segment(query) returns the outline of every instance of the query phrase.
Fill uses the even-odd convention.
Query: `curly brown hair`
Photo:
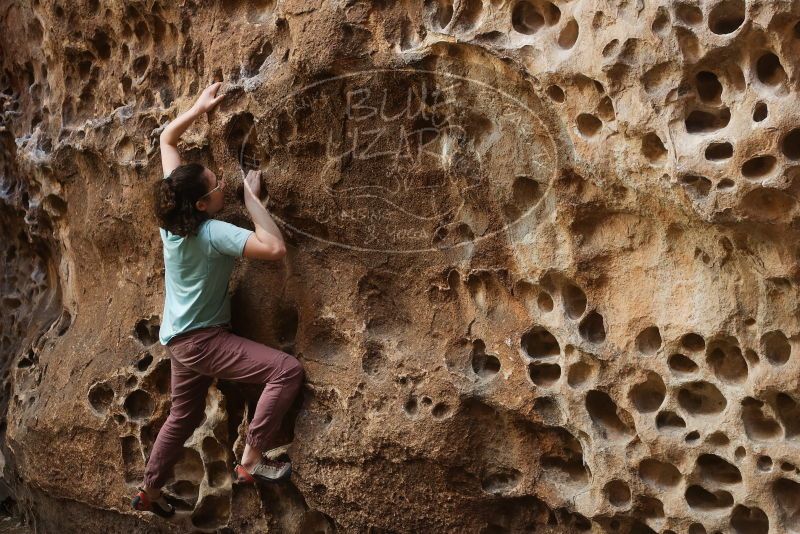
[[[165,229],[174,234],[184,237],[197,234],[200,224],[206,220],[210,219],[209,213],[197,209],[195,203],[208,192],[208,186],[203,174],[205,167],[198,163],[188,163],[175,168],[166,179],[161,179],[154,184],[153,197],[154,211],[160,227]]]

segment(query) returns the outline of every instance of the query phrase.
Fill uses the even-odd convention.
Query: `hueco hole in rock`
[[[751,0],[219,0],[215,1],[7,0],[0,4],[0,455],[2,532],[554,533],[773,534],[800,533],[800,135],[799,106],[800,3]]]

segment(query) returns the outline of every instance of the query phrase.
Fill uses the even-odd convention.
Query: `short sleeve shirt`
[[[165,298],[162,322],[158,336],[162,345],[166,345],[175,335],[186,331],[230,322],[230,298],[228,290],[235,257],[242,257],[245,244],[252,231],[220,220],[210,219],[201,223],[196,236],[178,236],[163,228],[159,229],[162,241],[165,270]]]

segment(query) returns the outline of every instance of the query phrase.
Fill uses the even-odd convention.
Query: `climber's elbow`
[[[267,242],[263,242],[259,240],[255,233],[252,233],[245,244],[242,256],[246,258],[266,260],[281,260],[287,253],[285,244],[282,240],[272,239]]]
[[[275,245],[273,260],[279,260],[285,257],[287,252],[286,245],[282,242]]]

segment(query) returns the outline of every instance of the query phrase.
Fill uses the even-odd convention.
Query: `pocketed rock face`
[[[800,531],[798,294],[800,155],[796,60],[800,51],[800,6],[784,3],[727,0],[703,2],[593,2],[577,0],[315,2],[121,3],[13,1],[2,12],[0,231],[2,387],[4,480],[20,514],[44,531],[486,532],[778,533]],[[183,135],[183,157],[207,165],[231,181],[221,219],[252,228],[241,201],[241,171],[260,167],[270,196],[264,200],[285,232],[289,253],[281,263],[241,260],[232,278],[234,327],[237,333],[294,354],[305,366],[307,381],[282,430],[294,468],[291,482],[257,489],[231,486],[231,448],[239,454],[257,389],[220,381],[210,388],[205,414],[167,485],[182,503],[171,523],[129,511],[129,501],[169,406],[169,357],[157,339],[164,294],[161,244],[150,204],[151,184],[162,177],[157,134],[213,80],[224,81],[225,101]]]

